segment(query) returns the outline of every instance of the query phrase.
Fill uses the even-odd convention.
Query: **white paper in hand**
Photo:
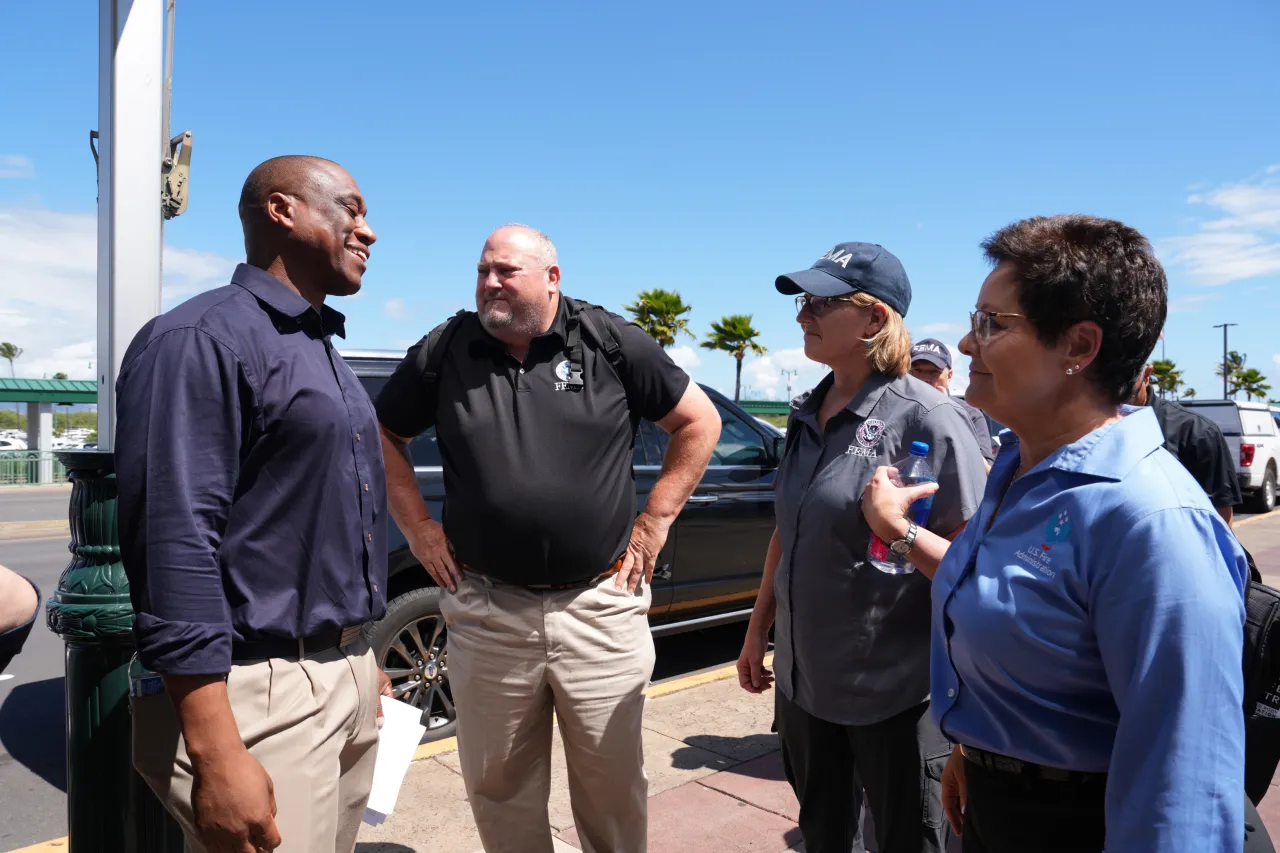
[[[373,825],[381,824],[393,810],[406,773],[425,730],[421,722],[421,711],[413,706],[386,696],[380,697],[384,720],[379,736],[372,787],[363,822]]]

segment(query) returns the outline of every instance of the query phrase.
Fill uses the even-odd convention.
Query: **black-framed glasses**
[[[797,314],[807,308],[814,317],[821,317],[828,311],[832,303],[844,302],[850,304],[853,300],[851,296],[822,297],[803,293],[796,296],[795,301]]]
[[[1006,318],[1025,318],[1025,316],[1017,313],[1001,312],[990,312],[983,310],[970,311],[971,328],[975,338],[981,345],[989,344],[993,331],[993,319]]]

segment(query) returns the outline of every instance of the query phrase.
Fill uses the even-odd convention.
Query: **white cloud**
[[[667,353],[676,364],[687,372],[689,372],[702,365],[702,361],[697,351],[692,347],[686,345],[668,348]]]
[[[782,374],[783,370],[796,371],[795,375],[789,377],[792,397],[816,384],[828,370],[825,366],[810,360],[804,355],[803,348],[776,351],[744,363],[742,381],[744,387],[751,386],[752,395],[772,399],[785,398],[787,385]]]
[[[62,212],[36,208],[0,207],[0,335],[25,350],[14,366],[21,376],[40,377],[63,371],[73,378],[94,378],[88,363],[96,360],[96,217],[93,213]],[[167,306],[178,297],[227,283],[236,261],[213,253],[166,246],[164,257],[164,301]]]
[[[1280,354],[1275,354],[1272,358],[1275,365],[1280,369]]]
[[[384,313],[388,318],[401,319],[405,316],[407,307],[405,298],[395,298],[385,301],[383,308]]]
[[[1267,168],[1265,177],[1225,185],[1187,197],[1188,204],[1205,205],[1214,211],[1215,218],[1202,221],[1196,233],[1166,239],[1158,244],[1159,253],[1167,263],[1184,268],[1192,279],[1208,285],[1221,285],[1235,281],[1280,273],[1280,178],[1270,177],[1280,172],[1277,164]]]
[[[30,157],[19,155],[0,155],[0,179],[28,179],[35,177],[34,162]]]
[[[1221,294],[1213,293],[1199,293],[1177,296],[1169,301],[1168,309],[1170,313],[1184,313],[1192,311],[1198,306],[1206,302],[1217,300]]]

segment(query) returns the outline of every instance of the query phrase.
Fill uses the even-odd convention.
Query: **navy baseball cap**
[[[942,370],[950,369],[952,365],[951,355],[947,346],[936,339],[926,338],[912,345],[910,357],[912,363],[923,360],[928,362]]]
[[[880,300],[905,317],[911,301],[911,286],[901,262],[891,253],[879,245],[860,242],[840,243],[824,255],[807,270],[778,276],[775,281],[775,288],[781,293],[789,295],[807,293],[815,296],[830,297],[864,292]]]

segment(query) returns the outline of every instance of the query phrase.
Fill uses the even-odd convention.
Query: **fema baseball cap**
[[[891,253],[879,245],[859,242],[840,243],[826,253],[807,270],[778,276],[775,281],[775,288],[781,293],[790,295],[804,293],[816,296],[829,297],[865,292],[890,306],[900,315],[905,316],[911,301],[911,286],[901,262]]]
[[[914,344],[911,349],[910,359],[913,364],[917,361],[927,361],[942,370],[946,370],[952,368],[952,359],[948,347],[936,339],[926,338]]]

